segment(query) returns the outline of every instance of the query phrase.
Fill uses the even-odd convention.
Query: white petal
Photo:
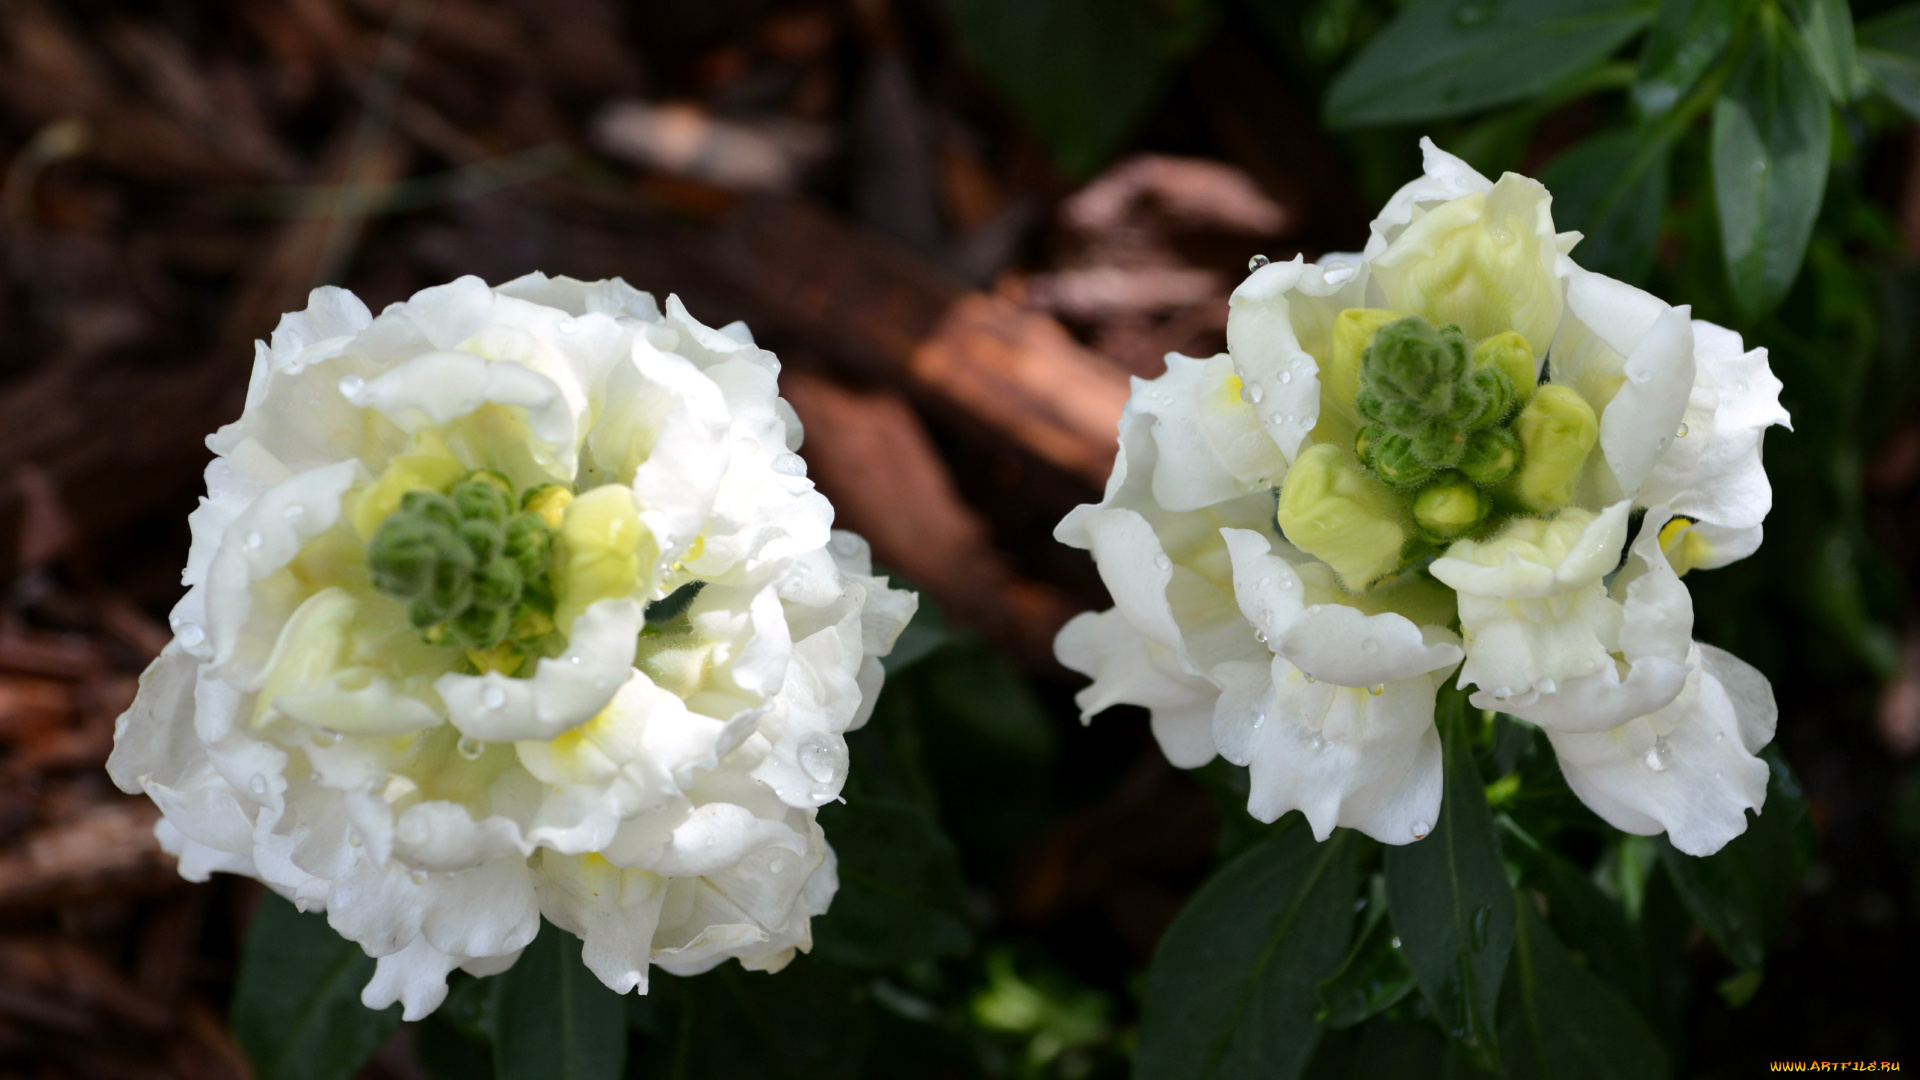
[[[1215,755],[1211,726],[1216,687],[1206,679],[1183,672],[1169,652],[1141,635],[1116,609],[1098,613],[1081,613],[1068,622],[1055,638],[1055,653],[1063,665],[1095,680],[1075,695],[1084,722],[1115,704],[1134,704],[1150,709],[1152,729],[1169,761],[1182,768],[1199,767]]]
[[[1153,435],[1158,453],[1154,468],[1152,488],[1155,501],[1170,511],[1191,511],[1244,493],[1244,486],[1219,462],[1202,433],[1198,399],[1200,382],[1207,366],[1206,362],[1171,352],[1166,358],[1168,372],[1153,381],[1135,380],[1134,395],[1141,400],[1140,411],[1154,418]]]
[[[644,623],[643,607],[633,600],[601,600],[589,606],[575,621],[570,631],[567,650],[560,656],[540,659],[532,678],[510,678],[493,671],[476,677],[451,672],[439,678],[433,686],[446,703],[450,720],[463,734],[486,741],[550,739],[584,723],[604,708],[631,675],[634,644]]]
[[[1370,237],[1361,258],[1370,260],[1385,251],[1387,247],[1413,219],[1419,208],[1448,201],[1472,193],[1492,189],[1493,183],[1457,157],[1439,149],[1430,138],[1423,136],[1420,141],[1424,163],[1423,175],[1400,188],[1388,201],[1370,226]]]
[[[646,992],[653,938],[666,893],[667,880],[644,870],[619,868],[593,856],[565,858],[549,852],[540,855],[536,884],[542,910],[550,922],[583,938],[583,962],[604,984],[617,993]]]

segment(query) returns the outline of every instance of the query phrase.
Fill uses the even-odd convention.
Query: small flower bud
[[[499,523],[504,521],[512,509],[511,493],[502,490],[494,474],[478,473],[455,486],[450,496],[463,519]]]
[[[508,609],[520,600],[523,579],[520,567],[512,560],[502,557],[496,557],[483,564],[475,580],[475,605]]]
[[[556,484],[546,484],[531,489],[523,495],[521,505],[523,510],[531,511],[539,516],[550,531],[559,529],[567,506],[575,497],[571,490]]]
[[[458,542],[442,522],[411,514],[394,514],[377,532],[368,552],[368,566],[375,588],[384,593],[404,600],[419,597],[430,588],[442,551]]]
[[[1582,468],[1599,435],[1599,423],[1590,405],[1572,388],[1554,384],[1540,386],[1511,426],[1522,447],[1521,464],[1511,483],[1512,494],[1524,507],[1539,513],[1551,512],[1567,504],[1571,499]]]
[[[462,522],[455,531],[460,540],[472,552],[476,565],[483,565],[500,554],[503,546],[503,531],[498,525],[486,520],[469,519]]]
[[[1363,355],[1362,383],[1379,398],[1384,421],[1395,427],[1394,406],[1402,402],[1426,416],[1445,416],[1453,409],[1455,392],[1469,369],[1465,341],[1455,326],[1437,327],[1419,317],[1410,317],[1382,326]]]
[[[1503,427],[1488,427],[1475,432],[1467,439],[1466,448],[1459,465],[1460,469],[1472,483],[1483,486],[1490,486],[1506,480],[1519,465],[1521,454],[1520,442],[1510,429]]]
[[[1408,537],[1400,498],[1336,446],[1321,443],[1308,449],[1294,463],[1282,486],[1276,518],[1283,533],[1295,546],[1325,562],[1337,572],[1346,587],[1357,592],[1400,568]]]
[[[1399,313],[1384,309],[1350,308],[1340,312],[1332,325],[1329,354],[1320,368],[1323,411],[1330,403],[1351,418],[1358,416],[1355,403],[1360,387],[1364,352],[1381,328],[1405,317]]]
[[[537,512],[522,511],[507,521],[504,532],[502,554],[518,563],[524,578],[530,579],[545,573],[553,534]]]
[[[1393,487],[1405,489],[1418,487],[1430,479],[1434,471],[1433,467],[1423,462],[1414,445],[1414,441],[1407,436],[1396,432],[1386,432],[1369,447],[1371,454],[1368,463],[1377,474]]]
[[[1458,472],[1444,475],[1422,491],[1413,501],[1413,514],[1425,537],[1437,543],[1445,543],[1468,533],[1484,520],[1490,508],[1490,499]]]
[[[441,523],[449,529],[456,528],[462,519],[457,508],[450,498],[435,491],[427,490],[408,491],[400,500],[400,510],[409,515],[421,517]]]
[[[1475,346],[1472,355],[1472,364],[1476,370],[1495,369],[1506,376],[1516,405],[1523,405],[1535,388],[1538,372],[1532,349],[1525,337],[1516,331],[1506,331],[1481,341]]]

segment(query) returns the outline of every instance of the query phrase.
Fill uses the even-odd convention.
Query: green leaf
[[[703,976],[679,981],[686,996],[672,1076],[680,1080],[731,1080],[763,1077],[769,1080],[853,1080],[862,1073],[873,1034],[873,1019],[865,989],[841,970],[811,957],[800,957],[778,974],[748,971],[730,961]]]
[[[1564,1080],[1655,1080],[1672,1075],[1667,1054],[1646,1021],[1602,980],[1578,964],[1543,923],[1523,895],[1518,905],[1513,962],[1502,996],[1502,1035],[1507,1077]]]
[[[1761,752],[1771,769],[1765,804],[1758,817],[1751,819],[1748,829],[1712,856],[1692,857],[1675,850],[1663,835],[1657,840],[1664,865],[1686,907],[1731,961],[1743,968],[1760,968],[1771,943],[1783,927],[1793,888],[1812,858],[1814,837],[1806,801],[1793,774],[1775,748]]]
[[[1060,167],[1075,178],[1089,175],[1108,159],[1154,100],[1175,64],[1202,43],[1218,12],[1215,0],[948,0],[968,55],[1046,143]]]
[[[582,963],[580,939],[544,921],[538,936],[500,980],[493,1019],[495,1076],[502,1080],[617,1080],[624,1071],[627,1044],[623,999],[600,982]]]
[[[1576,260],[1584,267],[1625,281],[1641,280],[1651,267],[1668,194],[1669,141],[1657,133],[1629,129],[1599,133],[1553,160],[1539,178],[1553,194],[1555,227],[1580,230],[1585,236],[1576,249]]]
[[[1910,116],[1920,119],[1920,3],[1909,3],[1860,26],[1858,33],[1858,55],[1863,68],[1882,92]]]
[[[1474,765],[1464,710],[1464,693],[1447,691],[1441,699],[1439,714],[1445,765],[1445,795],[1438,821],[1426,839],[1388,848],[1384,862],[1392,920],[1422,992],[1441,1026],[1486,1068],[1495,1068],[1499,1056],[1493,1014],[1513,938],[1514,906],[1479,774]]]
[[[1355,1026],[1394,1005],[1413,989],[1415,982],[1386,912],[1384,880],[1376,875],[1367,904],[1367,916],[1361,935],[1339,970],[1316,989],[1319,1010],[1315,1017],[1331,1029],[1339,1030]]]
[[[1662,114],[1673,107],[1724,50],[1741,15],[1753,6],[1753,0],[1671,0],[1663,5],[1642,54],[1639,78],[1632,90],[1633,103],[1648,116]]]
[[[1859,92],[1859,68],[1853,23],[1848,0],[1788,0],[1788,7],[1793,11],[1810,54],[1834,102],[1844,103],[1853,99]]]
[[[1554,931],[1587,967],[1610,984],[1621,997],[1647,1017],[1655,1012],[1652,980],[1646,964],[1643,945],[1621,905],[1602,893],[1591,878],[1568,860],[1523,837],[1521,842],[1509,845],[1507,850],[1521,866],[1523,883],[1540,893],[1546,901],[1547,916]],[[1510,835],[1519,836],[1517,829],[1509,824]]]
[[[1777,304],[1797,277],[1826,185],[1832,120],[1826,92],[1800,38],[1776,18],[1767,20],[1738,62],[1714,110],[1712,129],[1713,176],[1725,259],[1735,299],[1750,316],[1764,313]]]
[[[1339,965],[1351,930],[1358,855],[1364,842],[1348,830],[1337,830],[1327,842],[1318,843],[1297,819],[1291,827],[1254,847],[1222,869],[1193,896],[1161,940],[1146,977],[1135,1076],[1141,1080],[1258,1078],[1280,1080],[1300,1075],[1319,1037],[1321,1028],[1313,1021],[1315,987]]]
[[[1419,0],[1376,35],[1330,86],[1325,107],[1328,124],[1342,128],[1447,118],[1525,100],[1605,59],[1655,17],[1656,5],[1650,0]]]
[[[826,915],[812,923],[815,947],[821,957],[853,967],[881,967],[964,953],[972,947],[972,936],[959,910],[963,884],[954,847],[922,808],[906,802],[879,798],[860,798],[845,806],[830,804],[819,811],[819,822],[831,838],[838,861],[839,889]]]
[[[398,1004],[376,1012],[360,1004],[360,992],[375,972],[375,961],[330,927],[324,914],[298,912],[290,902],[270,892],[261,898],[245,939],[230,1018],[233,1030],[261,1080],[344,1080],[355,1075],[398,1026],[401,1010]]]

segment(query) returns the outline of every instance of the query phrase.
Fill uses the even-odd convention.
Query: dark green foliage
[[[1439,818],[1429,835],[1415,843],[1388,848],[1385,864],[1387,891],[1393,922],[1422,993],[1444,1030],[1479,1062],[1493,1068],[1500,1059],[1494,1009],[1514,935],[1514,906],[1478,771],[1474,766],[1462,691],[1444,692],[1438,716],[1445,758],[1445,794]]]
[[[1221,1078],[1280,1080],[1299,1075],[1317,1039],[1315,988],[1340,962],[1350,930],[1359,838],[1344,832],[1317,844],[1301,821],[1244,853],[1196,894],[1162,940],[1147,976],[1135,1073],[1141,1080]]]
[[[831,838],[838,860],[840,889],[828,914],[814,923],[815,946],[820,956],[850,967],[875,968],[966,953],[972,946],[972,935],[957,908],[962,884],[956,851],[924,809],[909,803],[870,796],[844,806],[831,804],[820,811],[820,822]]]
[[[1646,1021],[1603,981],[1576,962],[1540,919],[1532,904],[1522,895],[1515,929],[1513,959],[1501,999],[1501,1039],[1506,1077],[1566,1080],[1662,1080],[1672,1074],[1668,1056]]]
[[[616,1080],[623,1074],[627,1049],[625,1009],[621,999],[582,965],[580,939],[543,921],[538,937],[499,981],[492,1022],[494,1076],[500,1080]]]
[[[287,901],[269,892],[260,898],[243,948],[231,1019],[233,1031],[261,1080],[346,1080],[356,1074],[401,1021],[399,1005],[376,1011],[361,1006],[360,991],[374,973],[375,961],[328,926],[325,915],[299,912]]]

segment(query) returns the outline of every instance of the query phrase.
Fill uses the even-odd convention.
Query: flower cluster
[[[1078,698],[1086,716],[1120,702],[1148,707],[1159,743],[1174,764],[1197,767],[1218,754],[1251,768],[1250,812],[1265,821],[1301,808],[1319,838],[1344,825],[1395,845],[1423,838],[1438,815],[1442,784],[1434,697],[1456,668],[1473,704],[1531,721],[1547,733],[1570,787],[1606,821],[1635,834],[1666,832],[1681,851],[1710,854],[1740,832],[1763,801],[1776,709],[1765,677],[1727,653],[1691,639],[1693,612],[1683,574],[1736,561],[1757,548],[1772,495],[1759,457],[1765,428],[1788,422],[1763,350],[1744,350],[1738,335],[1579,265],[1569,256],[1579,234],[1554,232],[1546,189],[1513,173],[1494,183],[1425,141],[1426,174],[1398,191],[1375,221],[1363,253],[1258,266],[1232,296],[1227,353],[1202,361],[1172,354],[1166,375],[1136,384],[1120,425],[1120,453],[1102,502],[1077,508],[1056,529],[1060,541],[1092,551],[1115,607],[1073,619],[1056,641],[1061,661],[1095,680]]]
[[[119,725],[109,771],[124,790],[147,793],[164,812],[157,834],[191,880],[219,870],[258,878],[379,958],[362,1000],[371,1008],[401,1001],[410,1020],[438,1006],[453,967],[484,975],[508,968],[545,918],[583,938],[585,964],[615,991],[645,990],[649,965],[688,975],[735,956],[748,968],[777,969],[810,943],[809,924],[836,892],[835,860],[815,816],[846,779],[846,731],[864,722],[883,678],[880,662],[917,603],[872,574],[864,541],[829,529],[833,511],[804,475],[798,420],[777,393],[778,362],[738,324],[715,330],[617,280],[591,284],[534,274],[492,289],[473,277],[424,291],[374,318],[350,292],[320,288],[259,347],[243,416],[216,434],[170,645],[143,676],[138,697]]]

